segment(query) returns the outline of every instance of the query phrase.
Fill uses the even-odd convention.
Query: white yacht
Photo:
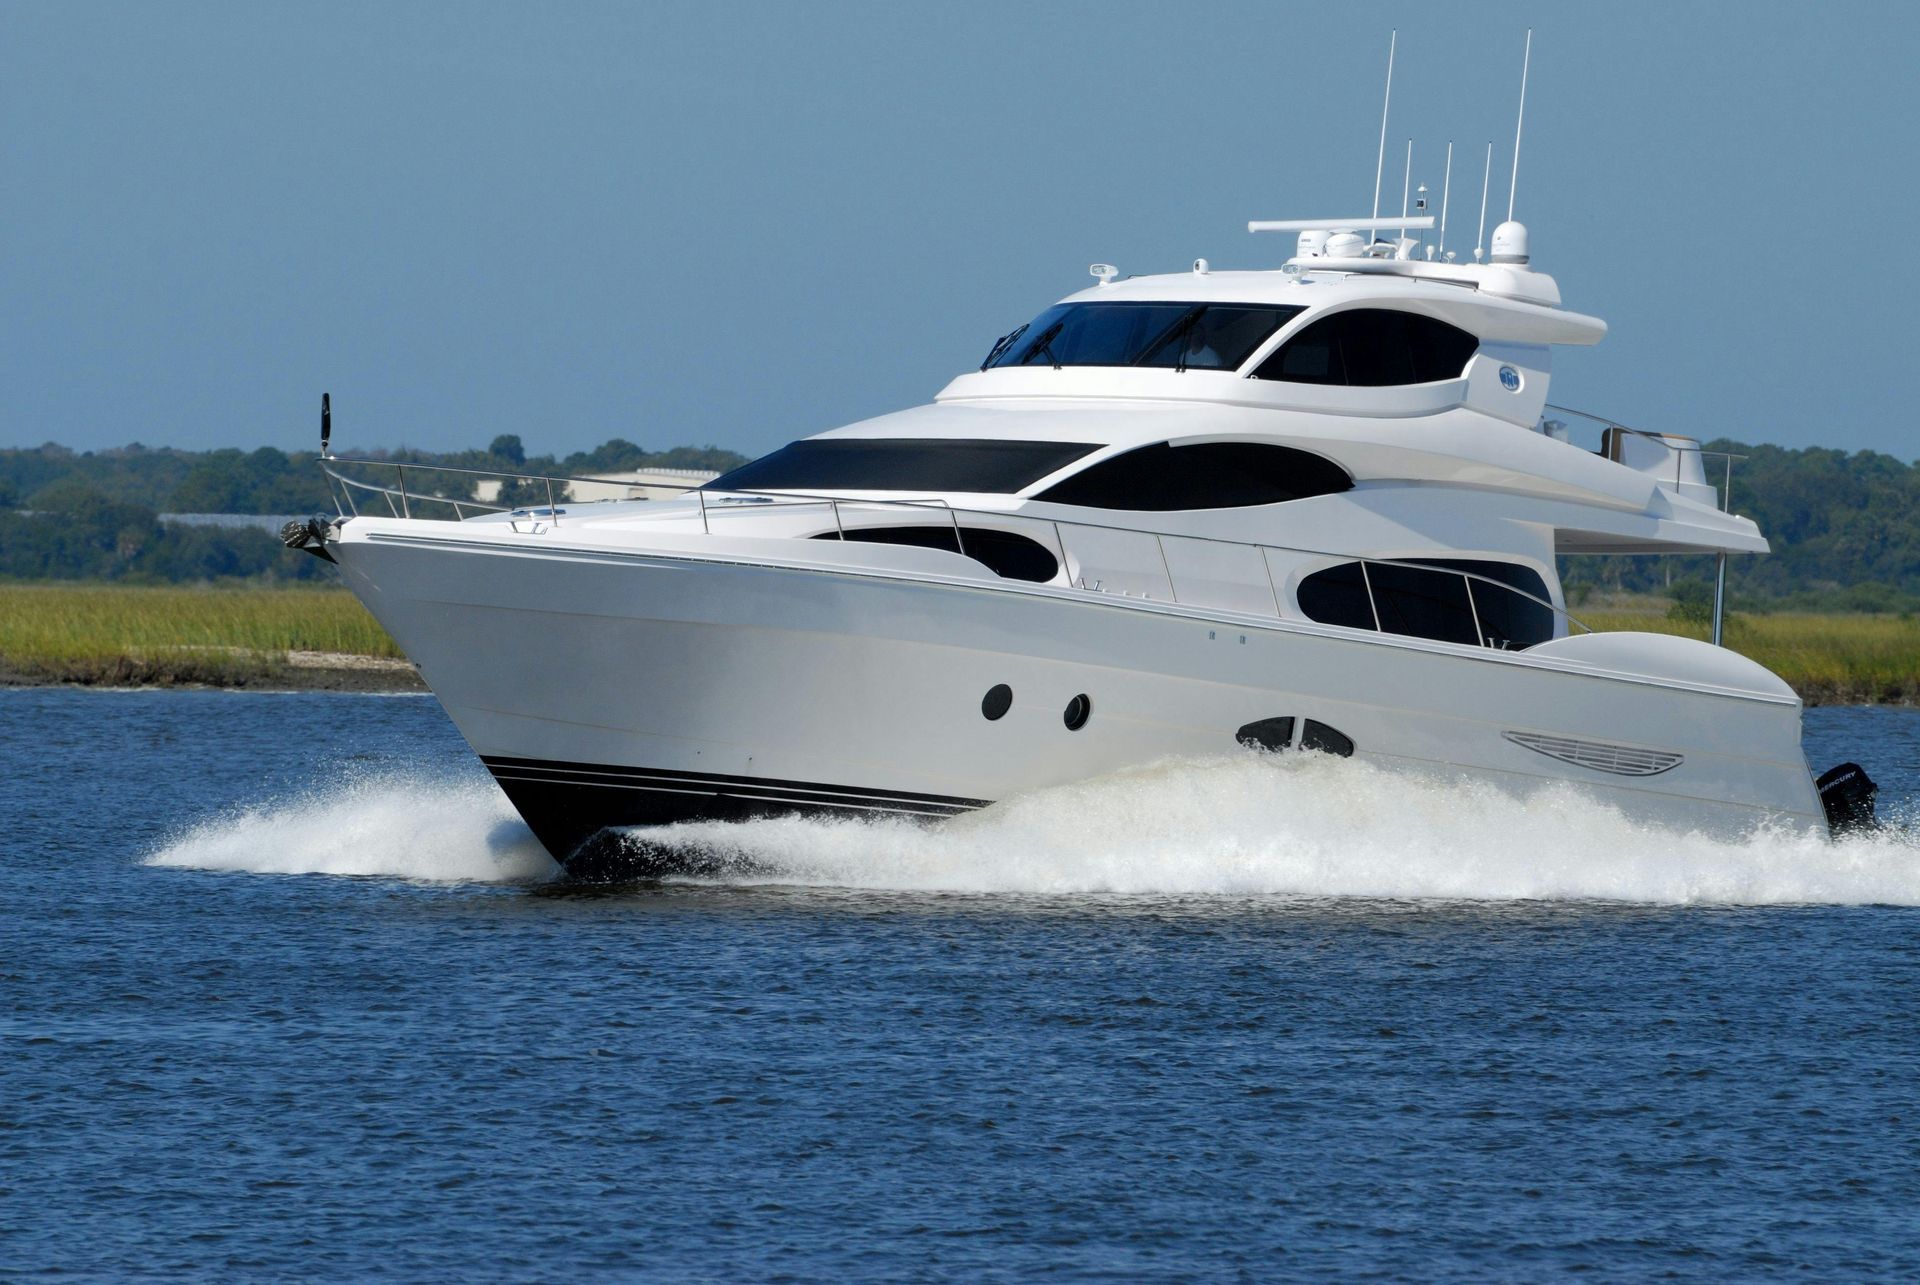
[[[1298,253],[1280,268],[1129,277],[1097,264],[1094,283],[1013,330],[927,404],[801,439],[673,500],[569,502],[564,479],[519,479],[515,493],[540,502],[500,513],[422,493],[425,467],[323,457],[342,504],[286,537],[337,562],[346,582],[407,652],[463,734],[548,850],[576,871],[660,859],[639,826],[795,812],[940,818],[1027,791],[1175,755],[1322,752],[1521,791],[1568,781],[1640,818],[1727,833],[1775,823],[1824,831],[1830,821],[1800,745],[1801,702],[1782,679],[1722,646],[1658,634],[1585,632],[1567,613],[1555,559],[1567,554],[1751,554],[1768,548],[1752,521],[1729,513],[1694,441],[1607,424],[1597,450],[1578,443],[1548,399],[1553,348],[1599,342],[1605,323],[1562,307],[1556,282],[1530,264],[1525,227],[1503,223],[1486,264],[1430,255],[1415,240],[1361,237],[1376,226],[1432,225],[1406,218],[1257,226],[1299,231]]]

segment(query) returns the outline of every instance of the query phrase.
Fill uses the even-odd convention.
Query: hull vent
[[[1509,731],[1502,734],[1509,741],[1557,760],[1598,771],[1627,776],[1653,776],[1671,769],[1683,761],[1683,754],[1567,737]]]

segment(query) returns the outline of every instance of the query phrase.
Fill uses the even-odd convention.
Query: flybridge
[[[1457,263],[1450,258],[1424,258],[1414,257],[1415,241],[1404,236],[1393,242],[1365,242],[1358,232],[1363,229],[1390,227],[1420,230],[1434,226],[1431,217],[1405,220],[1320,220],[1255,221],[1248,224],[1249,232],[1298,232],[1297,254],[1282,267],[1288,273],[1351,273],[1387,275],[1437,281],[1472,287],[1489,294],[1558,308],[1562,297],[1552,276],[1530,269],[1527,229],[1515,221],[1504,223],[1494,232],[1492,263]]]
[[[1379,206],[1397,34],[1391,36],[1372,212],[1367,218],[1250,221],[1249,233],[1297,232],[1297,254],[1284,265],[1287,272],[1370,273],[1439,281],[1468,286],[1492,294],[1557,307],[1561,301],[1557,285],[1549,275],[1530,270],[1529,231],[1514,218],[1532,32],[1528,29],[1525,46],[1507,217],[1493,232],[1491,264],[1482,264],[1486,248],[1477,243],[1471,264],[1456,263],[1454,253],[1445,249],[1450,192],[1453,143],[1448,141],[1437,243],[1427,244],[1406,234],[1434,229],[1437,221],[1427,210],[1427,187],[1421,184],[1416,197],[1411,183],[1413,140],[1408,139],[1401,214],[1381,216]],[[1488,142],[1477,241],[1484,237],[1494,145]],[[1390,241],[1360,234],[1378,232],[1397,228],[1399,236]]]

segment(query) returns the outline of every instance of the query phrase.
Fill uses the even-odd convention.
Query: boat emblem
[[[1503,365],[1499,371],[1499,378],[1502,385],[1510,392],[1519,392],[1522,386],[1522,377],[1517,369],[1509,365]]]

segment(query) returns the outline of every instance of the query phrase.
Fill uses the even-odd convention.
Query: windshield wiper
[[[1181,345],[1180,355],[1174,368],[1177,372],[1184,372],[1187,364],[1186,337],[1207,309],[1205,304],[1191,310],[1171,327],[1155,342],[1148,347],[1132,364],[1142,365],[1172,342],[1178,341]]]
[[[1010,348],[1029,327],[1031,323],[1024,323],[1016,329],[1000,337],[994,344],[979,369],[983,371],[987,369]]]
[[[1061,363],[1056,355],[1051,352],[1051,341],[1058,336],[1064,325],[1064,319],[1056,322],[1039,336],[1022,357],[1020,365],[1029,364],[1032,358],[1043,353],[1048,356],[1054,369],[1061,369]]]

